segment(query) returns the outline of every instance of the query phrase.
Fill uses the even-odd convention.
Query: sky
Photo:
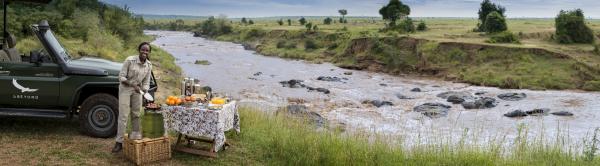
[[[120,6],[127,5],[133,13],[140,14],[179,15],[208,16],[215,16],[223,14],[231,18],[250,17],[291,16],[338,16],[338,9],[347,9],[349,16],[379,16],[378,10],[390,0],[100,0],[100,1]],[[514,18],[525,17],[551,18],[556,16],[561,9],[569,10],[580,8],[584,11],[585,16],[589,18],[600,18],[600,0],[492,0],[492,2],[506,7],[507,11],[506,16]],[[411,7],[411,17],[477,17],[477,11],[482,0],[400,0]]]

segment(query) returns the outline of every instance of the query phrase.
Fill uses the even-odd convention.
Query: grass
[[[343,67],[372,70],[394,74],[409,73],[436,77],[454,81],[471,83],[477,85],[493,86],[506,88],[549,89],[580,89],[596,91],[600,90],[597,83],[600,79],[600,56],[597,56],[594,45],[586,44],[573,44],[567,45],[559,44],[551,39],[554,29],[554,19],[509,19],[508,23],[511,36],[493,36],[472,31],[477,23],[477,19],[461,18],[418,18],[414,20],[427,22],[428,30],[415,33],[381,32],[385,22],[374,19],[358,18],[350,19],[348,24],[323,25],[318,19],[312,18],[313,24],[317,23],[320,29],[315,32],[309,32],[295,22],[292,26],[276,24],[276,20],[261,19],[253,25],[244,25],[234,22],[234,33],[216,36],[216,40],[231,41],[256,46],[256,51],[264,55],[295,59],[301,59],[313,62],[331,62]],[[600,32],[600,20],[588,20],[588,25],[597,32]],[[566,55],[566,57],[552,56],[556,55]]]
[[[589,139],[583,152],[574,152],[560,147],[564,145],[571,146],[569,142],[555,143],[528,139],[526,126],[519,128],[519,137],[507,141],[512,142],[507,151],[502,151],[501,145],[493,142],[484,146],[472,145],[463,141],[457,145],[449,144],[442,138],[438,138],[431,144],[419,144],[404,147],[399,143],[393,143],[399,138],[363,133],[352,134],[318,129],[311,122],[298,118],[291,118],[281,114],[277,115],[247,108],[240,108],[241,131],[239,135],[234,132],[227,132],[227,139],[232,145],[229,149],[219,152],[219,158],[211,159],[182,153],[174,152],[172,160],[156,163],[160,165],[321,165],[510,165],[600,165],[600,159],[597,155],[598,131]],[[2,117],[0,121],[0,130],[4,132],[0,137],[0,164],[33,165],[93,165],[97,164],[130,165],[121,154],[111,154],[110,149],[114,143],[112,138],[107,139],[91,138],[77,132],[77,121],[59,119],[11,118]]]

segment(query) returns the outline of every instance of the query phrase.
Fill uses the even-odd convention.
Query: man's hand
[[[133,87],[136,93],[140,93],[141,88],[137,85],[134,85]]]
[[[125,80],[127,81],[123,81],[121,82],[123,85],[130,86],[130,85],[129,81]]]

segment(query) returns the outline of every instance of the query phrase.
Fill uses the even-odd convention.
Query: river
[[[291,60],[259,55],[255,51],[246,50],[239,44],[209,40],[204,38],[194,37],[190,32],[146,31],[147,34],[159,36],[153,43],[173,55],[186,76],[199,79],[201,84],[211,86],[214,91],[231,96],[238,100],[267,110],[286,105],[291,101],[301,100],[310,110],[318,113],[332,124],[340,124],[350,131],[370,131],[399,138],[402,142],[435,142],[446,141],[455,142],[466,139],[470,142],[484,144],[489,141],[509,145],[519,134],[519,128],[526,129],[529,139],[540,138],[551,140],[557,137],[570,140],[569,146],[581,146],[582,141],[589,138],[594,129],[600,127],[600,93],[568,90],[563,91],[549,90],[545,91],[502,89],[491,87],[484,87],[425,78],[417,78],[343,69],[328,63],[317,64],[296,60]],[[498,102],[496,107],[487,109],[465,109],[459,104],[453,104],[435,95],[450,91],[460,91],[469,93],[486,92],[482,96],[495,98]],[[432,118],[412,110],[416,105],[439,102],[451,106],[446,117]],[[526,111],[538,108],[547,108],[553,111],[569,111],[575,116],[563,116],[547,115],[510,118],[503,116],[507,112],[519,109]],[[317,91],[310,91],[305,88],[291,88],[282,86],[281,81],[287,81],[292,79],[303,80],[303,85],[327,89],[331,92],[327,94]],[[497,95],[505,93],[525,93],[528,97],[519,101],[507,101],[499,99]],[[374,100],[390,101],[394,106],[376,107],[363,101]],[[338,77],[340,81],[326,81],[316,80],[321,76]],[[193,64],[197,60],[208,60],[210,65]],[[412,92],[412,88],[420,88],[422,92]],[[397,96],[405,96],[403,100]]]

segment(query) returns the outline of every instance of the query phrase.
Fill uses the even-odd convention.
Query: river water
[[[463,140],[480,144],[493,142],[510,145],[519,134],[519,128],[523,129],[522,134],[526,132],[528,139],[556,140],[557,136],[569,142],[567,146],[574,148],[581,147],[583,139],[589,139],[594,129],[600,127],[600,93],[576,91],[543,91],[500,89],[491,87],[483,87],[432,79],[395,76],[379,73],[343,69],[328,63],[315,64],[297,60],[290,60],[259,55],[253,51],[246,50],[239,44],[209,40],[204,38],[194,37],[189,32],[146,31],[147,34],[159,36],[153,43],[173,55],[186,76],[199,79],[201,84],[211,86],[214,91],[231,96],[245,103],[267,110],[287,105],[291,101],[303,100],[310,110],[318,113],[332,124],[340,124],[350,131],[371,131],[379,134],[391,136],[403,142],[413,143],[440,142],[457,142]],[[494,97],[499,103],[495,108],[466,110],[460,105],[454,105],[435,95],[448,91],[462,91],[472,93],[487,92],[481,96]],[[537,108],[548,108],[552,111],[569,111],[575,115],[567,117],[551,115],[514,118],[503,117],[503,114],[517,109],[530,110]],[[439,118],[431,118],[413,111],[413,107],[429,102],[438,102],[451,106],[447,116]],[[308,90],[304,88],[292,88],[284,87],[278,82],[293,79],[303,80],[303,85],[328,89],[329,94]],[[528,94],[525,99],[518,101],[507,101],[498,99],[498,94],[515,92]],[[376,107],[362,101],[366,100],[383,100],[392,102],[393,106]],[[341,81],[332,82],[316,80],[320,76],[339,77]],[[197,60],[209,60],[210,65],[193,64]],[[412,88],[420,88],[423,92],[411,92]],[[414,99],[399,99],[398,94]]]

